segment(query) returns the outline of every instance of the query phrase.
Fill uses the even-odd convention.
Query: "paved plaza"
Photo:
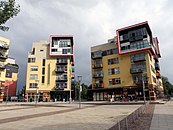
[[[155,108],[151,124],[150,130],[173,130],[173,99],[171,99],[171,100],[164,104],[165,105],[157,104],[155,107]]]
[[[8,104],[7,106],[3,105],[0,105],[0,129],[3,130],[92,130],[90,129],[99,130],[103,130],[108,129],[114,125],[125,116],[129,114],[141,106],[142,105],[96,105],[82,104],[82,109],[78,109],[78,104],[58,103],[47,103],[45,106],[45,103],[41,103],[37,106],[35,106],[32,102],[30,105],[24,104],[20,106],[17,103],[16,105]]]
[[[107,103],[105,102],[92,102],[82,103],[81,107],[83,108],[79,109],[79,103],[74,103],[70,104],[66,102],[65,103],[59,102],[38,103],[36,107],[35,102],[29,103],[10,103],[10,101],[7,105],[4,103],[0,105],[0,130],[92,130],[90,129],[99,130],[103,130],[111,128],[115,124],[126,116],[138,109],[142,104],[130,105],[132,104],[126,105],[123,104],[121,105],[114,104],[110,105],[102,105]],[[173,130],[173,99],[164,104],[156,104],[151,124],[150,130]]]

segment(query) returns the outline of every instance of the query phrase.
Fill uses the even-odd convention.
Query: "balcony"
[[[161,78],[161,76],[160,72],[156,72],[156,75],[157,79]]]
[[[67,82],[68,79],[64,77],[65,78],[56,78],[56,82]]]
[[[0,62],[0,69],[5,69],[5,65],[4,62]]]
[[[66,86],[56,86],[56,90],[64,90],[64,88],[68,87]]]
[[[143,69],[135,68],[131,68],[130,71],[131,74],[136,74],[144,72],[141,70]]]
[[[142,57],[134,57],[132,58],[132,62],[139,62],[146,61],[146,57],[144,56],[140,56]]]
[[[56,66],[57,65],[67,65],[68,61],[69,60],[57,60]]]
[[[94,64],[92,68],[94,69],[103,68],[103,65],[101,64]]]
[[[101,59],[102,57],[102,51],[96,51],[98,52],[93,52],[91,53],[91,57],[93,60],[96,59]]]
[[[102,83],[103,84],[99,83],[96,83],[98,84],[94,84],[93,87],[94,88],[104,88],[104,84]]]
[[[9,58],[8,57],[8,55],[6,54],[0,53],[0,58],[5,59]]]
[[[9,49],[9,45],[7,44],[2,44],[1,43],[0,48],[7,50]]]
[[[155,68],[156,70],[160,70],[160,67],[158,63],[155,63]]]
[[[93,76],[93,78],[103,78],[104,77],[103,73],[94,73]]]
[[[57,73],[63,73],[67,72],[67,69],[58,68],[54,71]]]

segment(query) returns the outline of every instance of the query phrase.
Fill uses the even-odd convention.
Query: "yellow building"
[[[124,97],[143,99],[144,95],[143,96],[144,91],[147,99],[155,100],[156,97],[163,96],[163,90],[159,64],[160,53],[157,38],[152,38],[152,34],[147,22],[137,24],[117,30],[117,35],[115,38],[108,40],[108,43],[92,47],[91,49],[92,75],[92,84],[93,100],[111,100],[109,99],[119,100]]]
[[[73,37],[71,36],[67,36],[51,35],[50,38],[50,44],[46,41],[44,41],[34,42],[32,48],[32,52],[29,53],[28,58],[27,74],[26,79],[26,97],[27,101],[33,101],[37,100],[36,95],[37,93],[39,101],[49,101],[54,100],[52,101],[67,99],[65,100],[69,100],[70,96],[70,89],[73,92],[71,89],[71,79],[73,79],[73,63],[74,65],[73,58]]]

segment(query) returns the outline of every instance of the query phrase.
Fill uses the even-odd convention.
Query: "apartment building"
[[[27,101],[35,101],[38,94],[38,100],[41,101],[51,101],[61,100],[66,99],[64,100],[69,100],[71,91],[72,95],[73,98],[73,91],[71,88],[71,82],[74,78],[74,69],[73,42],[73,36],[69,35],[51,35],[50,38],[50,42],[44,41],[34,42],[32,48],[32,52],[29,53],[28,56],[27,76],[26,81],[26,97]]]
[[[9,97],[14,96],[16,95],[16,91],[18,75],[18,66],[15,62],[15,59],[13,58],[8,57],[9,49],[10,40],[3,37],[0,37],[0,102],[2,102],[6,97],[7,96]]]
[[[147,22],[137,24],[116,30],[116,35],[113,39],[109,39],[107,43],[92,47],[91,48],[92,77],[92,84],[93,100],[108,100],[112,99],[119,100],[124,97],[131,97],[141,99],[143,99],[145,93],[146,98],[148,99],[154,100],[158,97],[163,96],[163,89],[160,71],[159,60],[161,56],[160,54],[158,38],[153,36],[150,28]]]
[[[16,63],[14,58],[8,57],[9,58],[5,61],[7,62],[6,67],[5,81],[4,94],[4,100],[6,100],[6,96],[8,95],[8,99],[9,101],[11,97],[16,96],[17,85],[18,77],[18,71],[19,67]]]

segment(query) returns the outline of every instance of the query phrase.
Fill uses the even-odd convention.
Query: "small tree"
[[[15,0],[9,0],[7,1],[0,1],[0,30],[4,31],[8,31],[10,29],[8,28],[10,27],[2,26],[1,25],[6,23],[9,19],[15,17],[13,16],[17,16],[17,15],[20,11],[20,7],[18,4],[17,6]]]
[[[169,94],[170,96],[173,92],[173,86],[169,81],[167,77],[162,76],[162,80],[164,89],[164,94],[167,95]]]

